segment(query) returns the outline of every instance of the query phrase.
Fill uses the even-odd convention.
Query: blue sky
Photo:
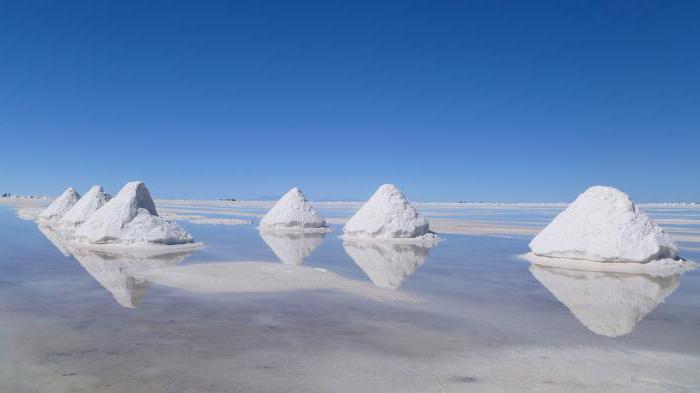
[[[568,201],[592,184],[615,185],[639,201],[700,201],[700,2],[560,1],[353,2],[328,0],[315,2],[23,1],[0,3],[0,188],[2,192],[57,194],[70,184],[81,190],[100,183],[114,192],[127,180],[143,179],[157,196],[202,198],[274,196],[297,184],[313,199],[366,199],[380,183],[394,182],[413,200]]]

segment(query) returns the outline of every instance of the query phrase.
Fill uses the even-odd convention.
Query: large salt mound
[[[581,271],[530,265],[530,273],[555,296],[560,302],[564,304],[581,323],[594,333],[610,337],[617,337],[630,333],[639,322],[679,286],[679,275],[664,277],[654,277],[642,274],[628,274]]]
[[[47,223],[56,222],[62,218],[78,201],[80,199],[80,195],[70,186],[43,211],[38,216],[38,221]]]
[[[124,245],[143,245],[154,244],[167,245],[187,243],[193,242],[192,236],[176,224],[158,216],[155,205],[148,190],[143,182],[135,181],[126,184],[116,196],[93,214],[80,226],[75,235],[76,240],[96,244],[118,243]]]
[[[626,194],[612,187],[594,186],[583,193],[532,240],[529,245],[534,254],[546,257],[576,259],[600,262],[635,262],[642,263],[658,259],[673,259],[677,257],[677,248],[668,235],[634,204]]]
[[[78,201],[60,220],[60,225],[70,228],[74,228],[79,226],[83,223],[97,210],[106,204],[109,200],[109,195],[104,192],[103,188],[99,185],[95,185],[85,194]]]
[[[390,184],[384,184],[378,188],[374,195],[364,204],[346,224],[344,228],[345,236],[349,238],[394,239],[406,239],[424,237],[434,237],[430,231],[428,222],[408,201],[398,188]]]
[[[271,209],[261,220],[259,225],[261,230],[295,229],[304,230],[315,229],[313,230],[325,229],[326,225],[325,220],[318,214],[299,188],[295,187],[287,192]]]

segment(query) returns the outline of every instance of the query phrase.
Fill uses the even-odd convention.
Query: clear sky
[[[394,182],[413,200],[568,201],[593,184],[615,185],[639,201],[700,201],[700,2],[688,1],[342,1],[89,1],[0,1],[0,192],[56,195],[69,185],[84,191],[92,184],[103,184],[113,193],[127,180],[144,179],[155,196],[199,198],[278,196],[296,184],[312,199],[366,199],[380,183]]]

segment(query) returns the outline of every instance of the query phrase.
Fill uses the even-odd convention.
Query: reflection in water
[[[529,269],[533,276],[570,310],[573,315],[585,326],[594,333],[610,337],[617,337],[630,333],[639,322],[678,287],[680,275],[664,277],[655,277],[649,275],[583,271],[540,266],[532,264]]]
[[[15,211],[16,216],[20,219],[26,221],[35,221],[38,219],[38,215],[45,209],[41,208],[31,207],[26,207],[18,206]]]
[[[62,232],[53,229],[47,226],[42,225],[38,225],[38,228],[43,235],[65,256],[67,257],[71,256],[71,252],[68,246],[68,241]]]
[[[411,244],[395,244],[387,242],[371,241],[360,241],[344,240],[343,246],[346,252],[365,273],[376,286],[383,288],[398,289],[406,279],[416,271],[424,262],[428,255],[431,246]]]
[[[144,280],[136,277],[139,272],[150,269],[177,265],[192,254],[192,252],[176,252],[164,254],[150,254],[127,252],[103,252],[85,249],[73,248],[72,252],[74,257],[87,272],[101,285],[110,292],[117,302],[123,307],[134,308],[138,306],[142,300],[148,285]]]
[[[78,245],[67,240],[67,234],[44,226],[39,225],[39,229],[53,245],[66,256],[73,256],[80,265],[101,285],[110,292],[118,303],[124,307],[135,308],[141,302],[148,284],[142,280],[135,277],[138,272],[149,269],[177,265],[193,253],[192,251],[184,252],[169,252],[165,253],[161,250],[154,252],[150,252],[146,249],[130,251],[106,252],[83,248]]]
[[[227,263],[200,264],[148,270],[143,272],[143,278],[153,283],[197,293],[266,293],[311,290],[334,290],[376,300],[394,300],[416,302],[416,298],[411,295],[396,291],[390,291],[378,288],[368,283],[349,279],[324,269],[267,262],[231,262]]]
[[[260,231],[260,235],[264,241],[281,261],[286,264],[300,266],[306,257],[325,240],[326,233],[302,233],[286,232]]]

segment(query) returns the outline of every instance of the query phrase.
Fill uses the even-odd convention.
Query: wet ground
[[[97,252],[77,249],[31,221],[21,220],[9,206],[0,208],[0,392],[357,392],[570,391],[691,392],[700,391],[700,270],[667,277],[576,271],[532,266],[516,256],[525,252],[531,236],[502,233],[496,236],[442,234],[443,241],[434,247],[343,242],[339,224],[326,236],[260,236],[254,224],[263,209],[246,209],[253,224],[230,226],[180,223],[206,246],[193,252],[158,255]],[[464,219],[541,228],[558,209],[429,209],[425,213],[432,219]],[[648,209],[649,213],[678,238],[693,240],[699,231],[700,209]],[[700,242],[682,241],[680,254],[689,259],[700,260]],[[233,217],[237,215],[208,213],[212,207],[186,206],[209,217]],[[352,210],[333,209],[320,212],[330,217],[345,218]]]

